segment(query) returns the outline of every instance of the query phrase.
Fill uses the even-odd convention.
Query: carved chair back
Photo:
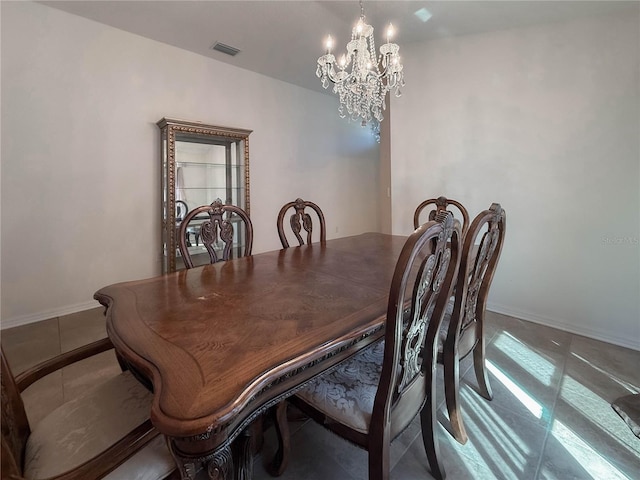
[[[232,248],[237,248],[238,256],[251,256],[253,237],[253,225],[248,215],[242,208],[232,205],[224,204],[218,199],[211,204],[197,207],[188,213],[181,223],[178,236],[180,252],[187,268],[193,268],[194,264],[187,243],[187,229],[195,226],[189,224],[194,220],[204,220],[196,226],[198,235],[207,251],[211,263],[229,260],[232,256]],[[241,235],[240,224],[244,225],[244,236]],[[236,242],[245,242],[243,246]],[[235,237],[236,247],[233,246]]]
[[[419,204],[414,213],[414,217],[413,221],[415,230],[422,223],[420,219],[423,210],[432,205],[436,207],[428,212],[428,221],[434,220],[437,212],[444,211],[450,211],[450,207],[454,207],[458,212],[453,213],[455,218],[462,218],[462,236],[464,237],[469,226],[469,215],[465,207],[460,202],[441,196],[436,199],[428,199]]]
[[[4,351],[1,349],[1,403],[2,407],[1,426],[1,470],[3,479],[8,478],[13,475],[19,478],[22,474],[22,461],[27,440],[31,432],[21,396],[5,357]]]
[[[422,225],[408,238],[398,260],[391,285],[388,305],[385,336],[384,357],[379,386],[376,395],[371,420],[370,434],[380,437],[372,442],[387,442],[404,429],[430,398],[429,407],[424,409],[422,420],[424,443],[432,443],[427,449],[428,455],[437,457],[435,382],[438,331],[456,278],[460,257],[461,226],[450,212],[440,211],[435,216],[435,220]],[[429,458],[431,466],[438,465],[437,458]]]
[[[187,203],[181,200],[176,200],[175,204],[176,208],[175,218],[177,223],[181,222],[184,218],[188,211],[188,208]]]
[[[304,209],[308,207],[316,213],[320,229],[319,240],[322,243],[326,242],[326,228],[325,219],[322,211],[315,203],[298,198],[294,201],[286,204],[280,210],[277,221],[278,232],[283,248],[289,248],[289,243],[285,235],[284,219],[287,212],[290,208],[294,210],[293,214],[289,217],[289,225],[299,244],[304,245],[305,241],[301,233],[303,228],[306,232],[306,244],[312,244],[313,223],[311,215]]]
[[[484,319],[488,294],[502,250],[506,228],[506,213],[498,203],[493,203],[490,208],[479,213],[474,219],[464,239],[460,266],[456,283],[453,309],[445,334],[441,360],[444,365],[445,393],[453,435],[461,443],[465,443],[467,438],[460,413],[459,390],[459,374],[458,367],[459,361],[473,351],[473,361],[480,394],[488,399],[493,398],[485,367]]]
[[[475,217],[468,231],[463,244],[461,263],[456,284],[455,301],[447,339],[450,345],[464,355],[468,354],[478,340],[482,335],[482,323],[489,291],[501,253],[506,229],[506,213],[499,204],[493,203],[489,209],[482,212]],[[468,332],[474,339],[473,343],[462,350],[459,337]],[[475,323],[477,324],[475,328],[469,328]]]

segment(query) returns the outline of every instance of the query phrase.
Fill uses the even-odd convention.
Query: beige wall
[[[392,194],[391,189],[391,170],[392,166],[391,157],[391,109],[388,103],[384,119],[381,125],[379,164],[379,210],[380,232],[384,233],[391,234],[392,230],[391,214],[392,210],[391,203]]]
[[[168,46],[38,4],[27,2],[2,2],[2,183],[1,242],[2,328],[92,307],[94,291],[107,284],[160,274],[160,190],[159,131],[155,123],[163,116],[254,130],[250,137],[251,169],[251,215],[255,230],[254,253],[280,247],[274,223],[281,205],[299,196],[315,201],[325,210],[329,238],[378,230],[378,146],[368,131],[338,118],[336,99]]]
[[[580,21],[436,41],[421,45],[402,45],[407,83],[402,98],[391,100],[393,117],[379,147],[366,130],[338,119],[334,99],[36,4],[23,2],[0,2],[2,24],[1,205],[1,306],[2,328],[91,307],[93,292],[106,284],[159,274],[159,235],[160,175],[157,120],[164,116],[250,129],[252,216],[256,230],[255,253],[279,247],[274,222],[279,206],[297,196],[313,199],[325,209],[330,237],[376,230],[409,233],[414,208],[422,199],[442,193],[465,202],[473,214],[499,200],[508,211],[507,241],[489,301],[491,309],[640,349],[640,252],[639,36],[637,8],[631,15]]]
[[[637,5],[627,15],[575,21],[544,26],[456,38],[403,47],[406,81],[403,97],[393,100],[393,120],[391,124],[392,192],[393,233],[410,232],[414,207],[423,199],[443,194],[464,202],[473,215],[499,201],[508,213],[505,247],[489,299],[491,309],[552,326],[640,349],[639,163],[640,101],[639,19]]]

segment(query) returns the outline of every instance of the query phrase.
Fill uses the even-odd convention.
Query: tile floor
[[[446,432],[447,419],[441,391],[438,397],[441,420],[441,452],[449,480],[483,479],[554,480],[580,479],[611,480],[640,480],[640,441],[609,406],[612,401],[622,395],[640,392],[640,352],[631,350],[501,315],[488,312],[487,355],[494,401],[486,401],[474,391],[476,382],[468,360],[463,361],[463,409],[469,440],[465,445],[458,444]],[[103,337],[105,332],[102,308],[1,331],[1,341],[13,372],[18,373],[42,360]],[[351,480],[368,478],[366,453],[334,436],[310,420],[292,424],[292,461],[281,480]],[[35,384],[23,393],[30,422],[34,424],[50,411],[92,385],[118,373],[119,368],[112,351],[64,369]],[[417,421],[393,443],[391,478],[395,480],[429,479],[430,475]],[[264,469],[261,458],[256,457],[254,476],[256,480],[271,478]],[[274,451],[273,435],[268,430],[263,453],[265,459]]]

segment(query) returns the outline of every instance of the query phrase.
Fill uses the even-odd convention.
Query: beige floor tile
[[[446,443],[472,464],[481,465],[493,472],[497,478],[510,478],[527,479],[534,478],[547,429],[545,424],[531,412],[523,412],[513,408],[504,408],[494,400],[488,401],[465,388],[462,394],[464,423],[469,439],[465,445],[458,444],[451,436],[446,439]]]
[[[640,392],[640,352],[599,341],[576,335],[571,343],[571,351],[568,357],[565,376],[568,380],[566,388],[576,384],[594,392],[607,401],[611,402],[620,396]]]
[[[66,352],[106,337],[106,326],[103,306],[92,309],[64,316],[59,318],[61,351]]]
[[[13,374],[16,375],[22,372],[38,363],[53,357],[60,353],[60,340],[58,318],[48,320],[3,330],[1,334],[1,340],[3,349]]]
[[[554,413],[554,425],[560,422],[565,426],[580,432],[579,437],[584,441],[592,442],[595,449],[600,450],[611,447],[614,451],[626,449],[640,457],[640,440],[635,436],[627,425],[611,406],[610,402],[585,386],[572,379],[565,379],[560,394]]]
[[[534,352],[545,357],[557,359],[561,357],[565,357],[569,351],[573,335],[567,332],[554,328],[514,318],[511,318],[512,321],[507,322],[496,334],[492,340],[493,344],[500,338],[507,336],[517,340]]]
[[[491,404],[511,411],[541,425],[548,425],[551,420],[554,406],[560,386],[566,360],[564,354],[544,348],[537,347],[546,340],[524,340],[515,332],[499,332],[487,348],[486,359],[486,367],[493,394]],[[465,390],[469,386],[476,390],[477,383],[474,372],[470,370],[464,377]],[[481,398],[477,392],[473,392],[473,396],[469,396],[470,399]]]
[[[475,479],[490,480],[498,478],[486,465],[476,462],[469,458],[462,455],[450,446],[445,436],[441,436],[440,448],[440,460],[445,470],[447,476],[447,480],[470,480]],[[421,438],[415,440],[409,449],[402,458],[391,471],[390,480],[430,480],[434,478],[431,474],[428,462]]]
[[[438,397],[442,459],[450,480],[503,478],[549,480],[605,478],[624,479],[636,478],[640,467],[640,443],[609,405],[616,396],[640,389],[640,353],[488,311],[487,318],[487,355],[494,400],[489,402],[478,395],[469,357],[461,364],[462,384],[462,411],[469,438],[467,445],[460,445],[442,428],[447,422],[442,389],[442,367],[438,366]],[[2,343],[11,366],[18,372],[44,359],[105,337],[105,321],[101,307],[91,310],[2,332]],[[292,423],[292,462],[281,479],[357,480],[367,478],[366,452],[341,440],[312,421]],[[120,371],[114,352],[109,351],[56,373],[30,387],[24,394],[25,404],[30,421],[34,423],[62,403]],[[414,423],[392,446],[392,480],[408,480],[430,477],[418,424]],[[256,458],[254,479],[269,478],[262,464],[274,451],[274,435],[267,433],[262,456]]]
[[[467,413],[466,425],[469,438],[466,444],[462,445],[445,432],[443,421],[439,427],[440,459],[449,480],[534,479],[540,451],[544,442],[545,429],[523,419],[508,411],[495,407],[489,402],[482,400],[482,407]],[[419,435],[407,452],[394,467],[391,473],[391,480],[410,480],[431,478],[425,451]],[[440,419],[447,412],[444,408],[439,413]]]
[[[565,479],[605,479],[618,480],[637,479],[640,471],[640,442],[627,426],[613,410],[608,403],[594,394],[577,395],[573,392],[564,393],[558,402],[541,463],[540,479],[548,480]]]
[[[489,343],[495,334],[512,324],[518,320],[513,317],[488,310],[486,310],[485,315],[485,337],[486,343]]]
[[[366,465],[366,452],[327,431],[314,422],[309,421],[292,436],[290,462],[282,476],[277,477],[281,480],[326,480],[331,479],[348,480],[361,479],[361,474],[354,478],[344,467],[344,462],[348,461],[347,468],[352,467],[357,464],[361,465],[357,470],[361,471]],[[253,479],[258,480],[265,480],[274,478],[267,473],[264,464],[272,458],[277,444],[272,428],[265,432],[265,443],[262,453],[254,462],[254,472]]]

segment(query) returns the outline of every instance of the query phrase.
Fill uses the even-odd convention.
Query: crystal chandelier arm
[[[347,81],[351,78],[352,74],[344,70],[350,64],[349,55],[342,66],[341,63],[336,63],[335,58],[332,54],[327,54],[322,56],[318,60],[318,65],[316,75],[323,80],[323,85],[326,89],[328,86],[324,80],[325,78],[335,84]]]
[[[361,119],[364,126],[371,121],[375,132],[383,118],[382,112],[386,109],[386,93],[395,88],[396,96],[400,96],[400,87],[404,86],[403,67],[400,61],[398,45],[389,41],[393,33],[393,25],[388,26],[386,41],[380,48],[380,56],[376,51],[373,26],[367,24],[365,20],[363,1],[359,0],[360,8],[360,19],[351,31],[351,40],[347,44],[346,52],[337,63],[330,50],[334,43],[330,36],[327,40],[327,53],[319,58],[316,73],[325,89],[333,82],[333,92],[338,95],[340,104],[338,112],[342,118],[349,116],[352,120]]]

